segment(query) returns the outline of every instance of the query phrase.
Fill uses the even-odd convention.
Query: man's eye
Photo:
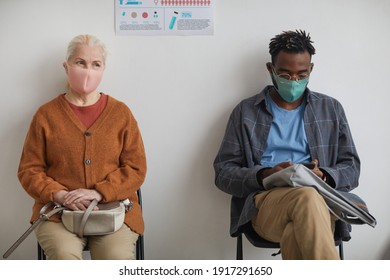
[[[300,79],[304,79],[308,77],[308,74],[306,73],[302,73],[304,74],[300,74],[299,77]]]
[[[279,74],[278,76],[285,79],[289,80],[291,78],[289,74]]]

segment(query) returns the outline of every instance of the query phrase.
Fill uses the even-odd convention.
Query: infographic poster
[[[217,0],[143,0],[137,1],[115,0],[115,27],[117,35],[210,35],[214,35],[214,2]]]

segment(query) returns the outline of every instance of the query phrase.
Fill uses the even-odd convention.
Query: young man
[[[339,259],[334,243],[333,232],[335,218],[330,213],[321,195],[311,187],[296,188],[282,187],[266,191],[262,184],[264,178],[295,163],[314,163],[313,172],[337,190],[349,191],[358,186],[358,180],[360,172],[360,162],[343,108],[339,102],[332,97],[309,90],[307,85],[314,66],[310,59],[315,52],[310,36],[303,31],[287,31],[272,38],[269,47],[272,62],[266,64],[274,86],[267,86],[258,94],[240,102],[231,114],[219,152],[214,162],[216,176],[215,184],[223,191],[232,195],[230,235],[237,236],[245,225],[251,223],[255,231],[263,238],[280,244],[282,259]]]

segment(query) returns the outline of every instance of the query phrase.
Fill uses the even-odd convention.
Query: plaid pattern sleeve
[[[305,114],[305,127],[312,159],[318,159],[320,168],[325,171],[328,176],[331,180],[328,183],[338,190],[350,191],[358,186],[358,181],[360,173],[360,162],[343,107],[338,101],[328,96],[313,92],[309,95],[309,99]]]

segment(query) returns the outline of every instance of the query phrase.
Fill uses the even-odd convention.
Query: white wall
[[[390,41],[388,30],[390,23],[390,1],[385,0],[261,1],[257,0],[233,1],[218,1],[215,14],[215,35],[192,37],[116,37],[114,31],[114,1],[77,0],[44,0],[30,1],[1,0],[0,5],[0,66],[1,91],[0,116],[0,176],[1,180],[0,195],[0,253],[4,252],[28,226],[32,202],[18,182],[16,172],[25,135],[32,116],[38,106],[63,92],[66,79],[62,66],[67,44],[74,36],[83,33],[95,34],[106,42],[109,49],[108,66],[100,89],[128,104],[138,120],[146,148],[148,163],[148,175],[143,187],[144,214],[146,223],[145,252],[147,259],[235,259],[235,240],[229,236],[230,197],[214,187],[214,174],[212,163],[219,147],[230,112],[240,100],[257,93],[270,82],[264,64],[269,61],[268,46],[270,38],[284,30],[300,28],[310,32],[318,53],[312,58],[315,65],[309,88],[337,97],[344,105],[362,162],[361,185],[355,192],[364,197],[378,221],[376,229],[366,226],[353,226],[352,240],[345,245],[345,258],[350,259],[379,259],[390,239],[388,170],[389,146],[388,105],[390,101],[388,82],[390,77],[388,52]],[[11,255],[12,259],[36,259],[36,238],[32,235]],[[247,259],[267,259],[273,251],[252,248],[247,242],[243,245]]]

